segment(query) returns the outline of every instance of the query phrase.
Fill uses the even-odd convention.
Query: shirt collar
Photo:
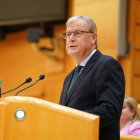
[[[88,61],[91,57],[96,51],[96,49],[95,49],[83,60],[80,64],[81,66],[85,66]],[[76,65],[77,67],[77,64]]]

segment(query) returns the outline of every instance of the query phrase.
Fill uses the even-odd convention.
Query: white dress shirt
[[[97,51],[96,50],[95,48],[84,60],[79,64],[84,67],[93,54]],[[82,68],[79,74],[80,76],[80,74],[83,69],[84,68]],[[77,67],[77,64],[76,65]]]

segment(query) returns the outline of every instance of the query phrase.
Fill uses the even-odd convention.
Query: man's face
[[[91,52],[94,48],[94,46],[96,39],[96,35],[97,37],[96,33],[91,34],[91,35],[88,33],[81,33],[83,34],[79,37],[74,36],[74,34],[70,34],[72,35],[68,38],[67,37],[66,44],[66,49],[69,55],[73,57],[78,65],[79,64],[91,53]],[[67,26],[67,32],[73,32],[78,30],[83,31],[89,31],[88,23],[83,19],[78,19],[74,21]]]

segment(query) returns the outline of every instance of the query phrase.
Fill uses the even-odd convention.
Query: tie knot
[[[80,70],[81,70],[83,66],[80,66],[80,65],[76,67],[75,70],[76,72],[80,72]]]

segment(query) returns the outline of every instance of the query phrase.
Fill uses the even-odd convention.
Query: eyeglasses
[[[64,39],[66,39],[70,38],[70,37],[72,34],[73,33],[74,36],[78,38],[79,37],[81,37],[83,33],[92,33],[94,32],[83,31],[77,30],[73,32],[68,32],[64,33],[63,34]]]

